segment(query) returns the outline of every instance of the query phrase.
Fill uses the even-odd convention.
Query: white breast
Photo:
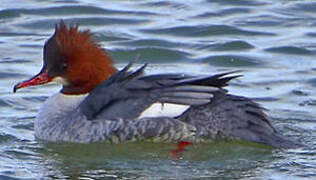
[[[85,98],[88,94],[82,95],[65,95],[61,93],[56,93],[45,101],[40,109],[37,117],[35,122],[35,126],[39,125],[41,123],[45,124],[52,119],[56,119],[58,116],[60,120],[62,118],[66,118],[67,117],[62,117],[70,111],[74,110]]]

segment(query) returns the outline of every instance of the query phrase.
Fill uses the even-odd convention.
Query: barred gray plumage
[[[223,87],[232,79],[239,77],[232,72],[224,73],[211,76],[191,76],[179,74],[142,75],[146,65],[134,71],[129,71],[131,63],[122,70],[116,73],[93,90],[89,95],[78,98],[73,103],[71,98],[59,93],[48,99],[44,107],[50,106],[55,112],[49,112],[45,109],[41,109],[35,125],[37,138],[53,141],[63,141],[85,143],[100,141],[114,143],[140,141],[163,142],[177,142],[182,141],[197,142],[209,142],[220,139],[240,139],[269,145],[282,148],[289,148],[299,146],[299,144],[288,140],[278,133],[269,120],[262,107],[248,98],[229,94]],[[176,117],[151,117],[139,118],[140,114],[151,105],[158,102],[182,104],[190,106],[184,113]]]

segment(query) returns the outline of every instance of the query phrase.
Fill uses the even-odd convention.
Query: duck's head
[[[92,35],[89,30],[83,31],[79,31],[77,26],[67,26],[62,20],[55,28],[55,32],[44,45],[43,58],[43,66],[40,72],[30,79],[17,84],[14,87],[14,92],[19,89],[30,86],[34,86],[51,82],[56,82],[63,85],[61,92],[64,94],[84,94],[88,93],[99,84],[113,74],[117,70],[113,67],[113,63],[105,50],[101,48],[99,44],[92,39]]]

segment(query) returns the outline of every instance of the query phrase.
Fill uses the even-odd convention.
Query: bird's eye
[[[62,64],[62,69],[65,70],[67,69],[68,65],[65,63]]]

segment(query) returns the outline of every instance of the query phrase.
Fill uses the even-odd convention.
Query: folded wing
[[[103,119],[121,119],[138,118],[146,110],[155,103],[168,104],[174,104],[190,106],[196,106],[209,103],[212,99],[214,93],[220,91],[226,91],[221,88],[226,86],[228,81],[239,76],[239,75],[230,76],[233,72],[218,74],[210,76],[192,76],[181,74],[160,74],[144,76],[144,71],[147,65],[147,63],[134,71],[130,70],[132,63],[129,63],[128,65],[95,88],[81,104],[79,107],[82,113],[86,116],[88,120]]]

